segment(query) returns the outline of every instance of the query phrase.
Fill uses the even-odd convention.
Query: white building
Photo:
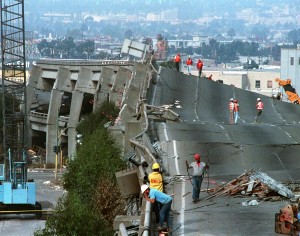
[[[297,48],[282,48],[281,51],[281,64],[280,79],[284,80],[289,79],[291,79],[292,83],[292,85],[296,90],[299,96],[300,90],[300,43],[299,45],[298,43]]]

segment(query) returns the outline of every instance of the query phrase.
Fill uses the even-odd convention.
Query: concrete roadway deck
[[[274,228],[274,215],[288,202],[262,202],[257,206],[242,206],[242,202],[256,198],[215,197],[209,200],[203,200],[209,195],[205,192],[200,194],[201,201],[196,204],[192,203],[192,186],[187,177],[187,172],[184,161],[192,162],[194,153],[199,152],[203,156],[202,160],[210,165],[209,179],[205,178],[201,188],[212,188],[223,182],[228,182],[241,174],[245,171],[253,168],[261,170],[277,181],[284,181],[297,182],[300,178],[300,164],[299,160],[300,142],[300,106],[279,101],[254,93],[216,82],[190,76],[165,68],[161,68],[159,77],[153,95],[153,105],[173,104],[175,100],[179,100],[181,108],[172,108],[181,116],[181,121],[177,123],[170,122],[162,123],[157,123],[158,135],[163,155],[163,162],[167,173],[174,177],[174,181],[168,186],[168,193],[174,194],[173,208],[174,212],[173,227],[181,224],[180,229],[176,230],[172,235],[276,235]],[[228,102],[231,97],[238,98],[241,110],[238,124],[232,125],[228,124],[229,117],[228,110]],[[265,108],[262,115],[262,123],[254,124],[256,112],[255,104],[258,97],[264,102]]]

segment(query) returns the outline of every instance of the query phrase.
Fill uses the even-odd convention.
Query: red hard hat
[[[199,161],[201,157],[200,154],[196,153],[194,156],[194,158],[197,162],[198,159]]]

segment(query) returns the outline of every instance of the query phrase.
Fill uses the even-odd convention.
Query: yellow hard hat
[[[160,167],[161,166],[157,163],[155,163],[152,165],[152,169],[159,169]]]

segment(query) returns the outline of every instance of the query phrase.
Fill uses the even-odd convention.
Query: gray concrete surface
[[[300,168],[299,156],[300,126],[299,122],[300,112],[300,106],[286,103],[261,95],[216,82],[189,76],[171,69],[161,68],[157,84],[153,91],[153,105],[173,104],[175,100],[179,100],[181,108],[172,107],[180,116],[181,122],[174,122],[156,123],[158,138],[161,148],[161,155],[165,168],[165,174],[176,178],[168,187],[168,193],[174,194],[173,208],[174,212],[173,226],[182,225],[173,235],[276,235],[274,228],[274,215],[289,201],[271,202],[259,202],[259,206],[242,206],[242,202],[249,201],[256,198],[250,197],[241,198],[223,196],[205,200],[207,193],[202,193],[200,202],[196,204],[192,203],[191,191],[192,187],[187,175],[185,160],[192,161],[194,153],[199,152],[202,156],[202,160],[210,165],[209,178],[204,180],[202,188],[211,188],[215,185],[230,181],[244,172],[253,168],[264,171],[275,180],[283,182],[298,182],[300,177],[299,166]],[[240,115],[241,119],[234,125],[229,124],[228,102],[231,97],[238,99],[241,108]],[[261,123],[254,123],[256,114],[255,102],[259,96],[265,104]]]

